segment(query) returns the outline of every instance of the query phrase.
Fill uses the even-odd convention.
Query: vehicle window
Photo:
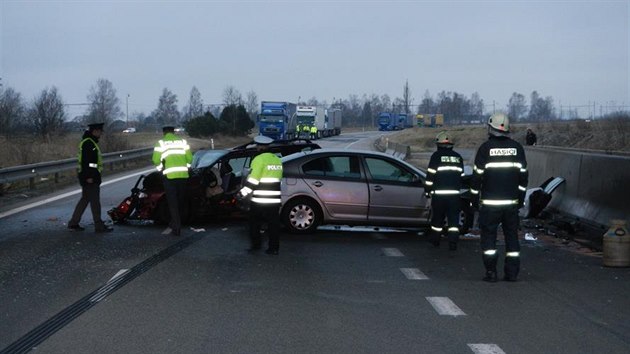
[[[405,182],[409,182],[413,181],[413,174],[388,161],[382,159],[374,158],[366,158],[366,163],[369,171],[373,179],[377,180],[394,181]]]
[[[248,157],[241,157],[237,158],[234,158],[229,160],[228,162],[233,172],[236,176],[241,176],[242,172],[242,171],[245,167],[249,167],[249,162],[250,158]]]
[[[360,172],[358,158],[351,156],[335,156],[331,157],[325,157],[316,159],[308,162],[301,167],[305,175],[314,176],[342,177],[345,178],[360,178]]]

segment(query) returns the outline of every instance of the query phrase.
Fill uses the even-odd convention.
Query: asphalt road
[[[150,225],[121,225],[111,234],[71,233],[64,227],[76,202],[76,194],[0,218],[0,349],[20,344],[27,350],[34,345],[38,353],[324,353],[630,353],[630,269],[601,267],[601,258],[583,255],[540,241],[523,241],[521,282],[487,284],[480,280],[483,270],[477,239],[464,239],[456,252],[433,248],[420,233],[413,232],[335,229],[328,227],[308,236],[281,234],[280,256],[245,253],[248,246],[246,224],[239,220],[209,220],[184,231],[182,239],[160,235],[161,228]],[[102,187],[103,212],[119,203],[129,192],[134,177]],[[369,148],[371,133],[344,134],[321,143],[357,149]]]

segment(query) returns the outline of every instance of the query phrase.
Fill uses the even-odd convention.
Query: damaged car
[[[242,181],[252,160],[258,153],[255,144],[251,142],[229,149],[210,149],[197,151],[194,155],[186,190],[186,204],[182,207],[181,214],[183,222],[206,217],[225,216],[240,213],[240,209],[235,197],[241,187]],[[131,195],[126,198],[116,207],[107,212],[114,223],[121,223],[131,220],[150,220],[159,224],[167,224],[170,219],[170,214],[162,180],[161,172],[156,171],[145,175],[141,175],[136,182],[131,190]],[[292,140],[278,140],[269,145],[269,151],[276,154],[280,157],[303,151],[309,151],[319,149],[319,145],[305,139],[294,139]]]

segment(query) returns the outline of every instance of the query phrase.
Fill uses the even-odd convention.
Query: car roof
[[[306,146],[310,146],[315,149],[322,148],[317,144],[308,139],[301,139],[297,138],[295,139],[279,140],[275,140],[267,146],[271,147],[290,146],[302,145]],[[256,144],[253,140],[249,142],[232,148],[232,150],[237,150],[251,148],[255,148]]]
[[[316,150],[297,152],[282,158],[282,164],[288,163],[306,156],[311,158],[340,155],[350,155],[371,157],[382,157],[389,160],[392,160],[405,166],[419,173],[423,176],[427,174],[420,169],[412,165],[407,162],[389,154],[375,151],[337,148],[321,148]]]

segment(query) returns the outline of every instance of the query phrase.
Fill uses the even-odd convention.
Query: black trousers
[[[262,244],[261,229],[266,223],[267,227],[264,234],[268,235],[269,241],[268,249],[270,250],[279,251],[279,235],[280,219],[279,212],[280,204],[266,205],[260,205],[256,203],[252,203],[248,216],[249,222],[249,233],[252,248],[260,248]]]
[[[90,205],[94,224],[96,229],[102,228],[104,224],[101,218],[100,189],[100,184],[94,183],[89,184],[85,182],[82,186],[82,193],[80,199],[76,205],[73,213],[68,225],[73,226],[78,225],[88,204]]]
[[[164,176],[164,185],[167,201],[169,206],[170,218],[169,226],[177,235],[181,230],[181,216],[186,208],[186,194],[187,179],[185,178],[169,179]]]
[[[459,195],[434,195],[432,197],[432,211],[431,226],[435,228],[443,228],[445,216],[447,218],[448,232],[448,238],[449,242],[457,242],[459,239],[459,223],[460,203],[460,199]],[[433,229],[430,230],[430,238],[433,240],[439,240],[440,232]],[[456,227],[458,231],[454,231]]]
[[[518,238],[518,228],[519,224],[518,207],[514,206],[482,206],[480,210],[479,222],[481,233],[481,246],[483,253],[483,260],[487,270],[496,271],[496,266],[498,254],[491,255],[486,253],[486,251],[493,250],[497,250],[496,244],[498,227],[501,223],[505,240],[506,255],[510,252],[520,252],[520,244]],[[517,277],[520,266],[520,256],[511,257],[506,257],[504,266],[505,274],[510,277]]]

